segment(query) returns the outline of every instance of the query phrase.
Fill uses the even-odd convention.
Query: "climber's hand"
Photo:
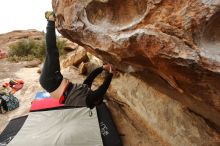
[[[110,73],[114,73],[115,69],[114,69],[113,65],[112,65],[108,63],[108,64],[103,65],[103,69],[109,72]]]
[[[103,67],[104,70],[109,71],[110,70],[110,66],[112,65],[108,64],[104,64]]]

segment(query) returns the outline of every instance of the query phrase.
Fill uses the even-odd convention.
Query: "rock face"
[[[149,128],[168,145],[214,145],[213,137],[217,138],[211,134],[201,134],[204,133],[209,133],[208,127],[204,121],[196,116],[197,114],[218,130],[220,126],[220,41],[220,4],[219,0],[179,0],[175,1],[171,0],[83,0],[53,0],[53,8],[57,16],[57,28],[60,33],[68,39],[81,45],[93,54],[105,62],[112,63],[120,71],[129,75],[122,78],[114,79],[113,84],[118,80],[118,86],[112,85],[110,96],[114,99],[123,103],[127,108],[122,108],[127,114],[131,111],[147,126],[145,127]],[[129,85],[135,83],[146,84],[140,89]],[[183,106],[187,107],[192,113],[181,111],[181,107],[179,103]],[[148,88],[153,88],[155,91],[151,97]],[[181,141],[177,134],[184,136],[184,141]],[[134,81],[125,85],[124,82],[130,82],[130,79]],[[127,138],[127,145],[131,143]],[[129,117],[135,121],[131,114]],[[152,142],[147,145],[155,145]],[[161,118],[162,123],[158,122]],[[207,141],[211,143],[204,143]]]
[[[77,66],[82,62],[84,62],[88,61],[88,59],[85,49],[81,47],[77,47],[76,50],[73,51],[67,54],[66,59],[62,61],[62,64],[64,68],[65,68],[72,65]]]
[[[137,136],[132,132],[126,133],[124,127],[128,127],[123,124],[121,125],[122,120],[118,119],[121,119],[122,115],[118,115],[114,118],[118,120],[120,132],[125,134],[124,141],[124,145],[131,145],[130,142],[133,143],[132,146],[141,145],[145,146],[149,145],[154,146],[164,145],[181,146],[188,146],[195,145],[199,146],[216,145],[216,146],[220,144],[215,143],[215,136],[217,139],[217,135],[210,129],[202,118],[198,117],[191,113],[178,102],[170,98],[166,95],[138,79],[128,74],[123,74],[125,75],[120,75],[117,79],[113,80],[111,88],[109,92],[109,96],[115,99],[119,105],[119,111],[124,111],[122,116],[126,116],[133,122],[131,122],[139,133],[140,137]],[[126,82],[127,86],[121,86]],[[129,141],[132,137],[133,141]],[[154,77],[149,74],[152,78]],[[136,137],[136,140],[133,138]]]

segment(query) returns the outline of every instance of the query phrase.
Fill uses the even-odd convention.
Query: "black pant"
[[[61,73],[60,72],[59,53],[58,49],[56,45],[56,40],[55,27],[55,23],[52,21],[48,21],[47,27],[46,40],[46,49],[47,47],[46,53],[46,57],[42,71],[40,78],[40,83],[41,85],[46,91],[51,92],[55,91],[58,88],[62,81],[63,77]]]
[[[47,27],[46,40],[46,46],[47,48],[46,57],[43,69],[41,74],[40,81],[41,86],[48,92],[52,92],[58,88],[62,81],[63,77],[60,71],[59,52],[56,43],[55,24],[53,21],[48,21]],[[99,103],[103,100],[103,97],[107,90],[110,84],[112,78],[112,74],[108,73],[105,78],[104,82],[103,83],[97,90],[91,91],[86,100],[87,100],[87,106],[91,108],[92,107]],[[96,69],[86,78],[86,79],[83,83],[88,85],[91,88],[92,83],[96,76],[102,72],[103,68],[101,67]]]

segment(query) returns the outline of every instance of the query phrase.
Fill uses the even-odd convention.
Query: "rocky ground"
[[[0,115],[0,132],[3,132],[2,131],[9,121],[14,118],[22,116],[28,114],[31,104],[31,102],[35,96],[36,92],[39,91],[43,91],[43,90],[39,83],[39,79],[40,75],[38,71],[41,67],[42,66],[41,61],[37,60],[29,61],[17,62],[9,62],[6,57],[5,59],[0,59],[0,85],[3,85],[3,83],[8,82],[12,79],[20,79],[24,81],[24,85],[22,89],[15,93],[15,96],[19,99],[20,103],[20,107],[13,111]],[[4,52],[8,53],[9,47],[9,45],[13,44],[23,39],[31,39],[38,40],[43,39],[45,33],[34,30],[19,31],[18,29],[18,31],[14,31],[4,34],[0,34],[0,49]],[[66,68],[64,71],[65,77],[72,79],[79,82],[83,79],[83,76],[79,77],[77,76],[78,74],[77,68],[71,67],[70,68]],[[67,42],[68,43],[67,47],[69,48],[67,49],[75,49],[73,48],[78,46],[77,45]],[[69,67],[71,64],[70,62]]]
[[[11,78],[12,79],[20,79],[24,80],[25,83],[22,89],[16,93],[15,92],[15,96],[19,99],[20,103],[20,107],[13,111],[7,113],[0,116],[0,132],[1,132],[10,120],[17,117],[24,115],[26,115],[29,111],[32,99],[34,98],[36,91],[38,91],[42,90],[38,82],[39,74],[37,73],[38,67],[30,68],[26,68],[25,66],[29,63],[27,62],[22,62],[18,63],[8,62],[6,58],[0,60],[0,85],[1,85],[6,82],[9,82]],[[43,33],[35,30],[27,30],[25,31],[15,31],[4,34],[0,34],[0,50],[7,53],[9,49],[9,45],[13,44],[22,39],[26,39],[30,38],[35,39],[42,39],[43,37]]]
[[[29,111],[32,99],[34,98],[35,94],[37,91],[41,91],[43,90],[40,86],[38,81],[39,77],[39,74],[37,73],[38,67],[32,68],[27,68],[25,67],[25,63],[13,63],[9,62],[5,59],[6,60],[1,60],[0,63],[1,68],[0,69],[0,83],[1,85],[6,82],[9,82],[11,78],[12,79],[20,79],[24,80],[24,85],[22,89],[15,93],[15,96],[19,99],[20,103],[20,107],[15,110],[1,115],[0,118],[0,132],[2,131],[9,121],[13,118],[20,117],[18,116],[26,115]]]

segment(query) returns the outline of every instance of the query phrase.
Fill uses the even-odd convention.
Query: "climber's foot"
[[[49,21],[55,21],[55,15],[53,11],[46,11],[45,14],[45,18]]]

